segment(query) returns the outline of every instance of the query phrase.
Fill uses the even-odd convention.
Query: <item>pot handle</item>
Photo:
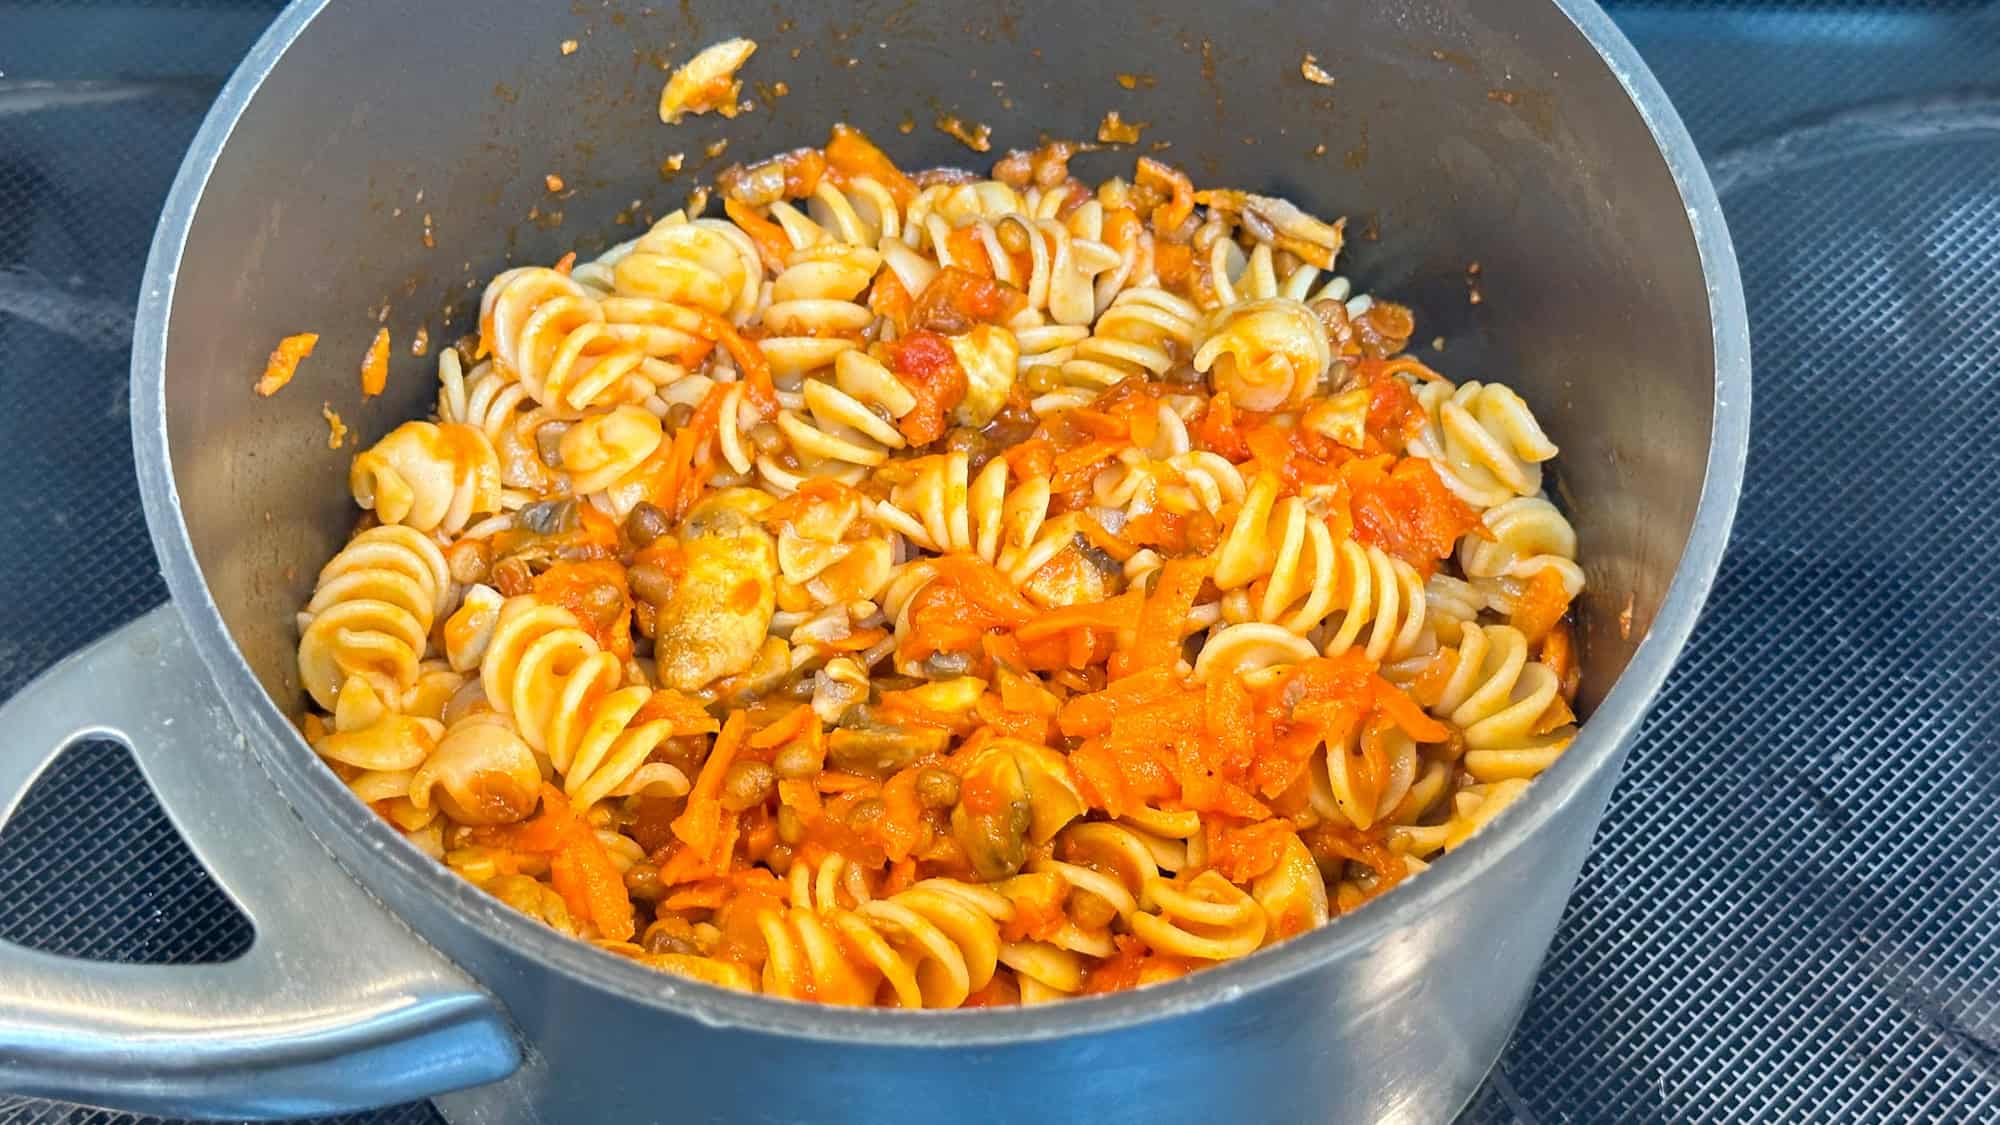
[[[83,961],[0,943],[0,1090],[168,1116],[283,1117],[339,1113],[404,1102],[505,1077],[520,1064],[519,1048],[499,1003],[364,892],[317,843],[266,776],[228,714],[172,605],[164,605],[60,663],[0,707],[0,825],[10,817],[27,789],[61,750],[82,737],[108,737],[128,746],[171,821],[210,874],[255,926],[254,944],[241,958],[222,964],[146,965]]]

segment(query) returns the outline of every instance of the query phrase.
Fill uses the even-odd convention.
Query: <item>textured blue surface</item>
[[[1822,1120],[2000,1121],[2000,723],[1996,723],[2000,596],[1991,556],[2000,426],[2000,8],[1993,4],[1643,4],[1612,9],[1678,105],[1721,184],[1748,291],[1757,366],[1757,412],[1743,512],[1709,612],[1635,750],[1516,1040],[1465,1120],[1486,1123]],[[0,693],[163,597],[139,512],[126,435],[124,334],[154,215],[208,96],[268,19],[271,3],[25,4],[0,3],[0,474],[21,483],[0,497]],[[241,948],[248,931],[171,837],[123,753],[92,747],[58,765],[0,841],[0,936],[81,954],[133,960],[211,960]],[[0,1098],[0,1124],[129,1123],[130,1117]],[[9,94],[6,79],[119,80],[125,87],[64,87],[60,108]],[[427,1106],[356,1118],[377,1125],[435,1122]]]

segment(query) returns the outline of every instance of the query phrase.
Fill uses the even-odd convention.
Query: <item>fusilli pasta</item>
[[[406,422],[354,459],[349,483],[364,523],[321,573],[299,620],[305,735],[328,769],[414,844],[503,903],[618,956],[712,985],[826,1003],[935,1008],[1039,1002],[1167,980],[1310,930],[1392,888],[1493,821],[1575,738],[1578,667],[1570,607],[1586,586],[1576,529],[1541,490],[1555,447],[1519,395],[1492,381],[1454,384],[1404,352],[1415,320],[1334,272],[1344,232],[1278,199],[1195,185],[1158,161],[1091,188],[1068,175],[1072,145],[1008,155],[986,180],[947,171],[908,176],[860,133],[838,126],[828,144],[721,174],[722,217],[679,211],[592,260],[506,270],[486,287],[477,336],[439,356],[436,418]]]

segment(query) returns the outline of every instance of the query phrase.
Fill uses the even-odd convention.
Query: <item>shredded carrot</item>
[[[1162,285],[1176,291],[1184,291],[1194,277],[1194,261],[1192,249],[1184,244],[1162,243],[1155,247],[1155,269]]]
[[[1223,390],[1210,399],[1194,429],[1194,436],[1201,447],[1237,462],[1249,459],[1250,451],[1237,421],[1237,413],[1227,392]]]
[[[891,862],[906,862],[917,845],[923,841],[925,832],[924,810],[916,794],[916,780],[920,771],[914,767],[899,772],[882,785],[880,796],[884,810],[883,815],[870,823],[868,830],[880,843]]]
[[[648,485],[651,502],[678,521],[698,498],[712,470],[707,459],[720,428],[722,409],[729,392],[728,384],[717,384],[710,388],[687,425],[676,431],[666,453],[652,470]]]
[[[819,642],[820,646],[829,652],[860,652],[871,648],[889,635],[887,631],[881,628],[870,628],[852,631],[847,637]]]
[[[885,318],[894,325],[899,336],[909,331],[913,299],[894,270],[884,269],[878,274],[869,291],[868,308],[877,316]]]
[[[778,406],[770,367],[761,350],[756,344],[744,338],[727,320],[708,312],[698,312],[701,336],[721,344],[727,351],[744,377],[746,396],[754,407],[767,419],[775,415]]]
[[[771,724],[757,731],[748,738],[748,745],[751,749],[760,750],[770,749],[783,745],[804,734],[809,726],[817,726],[818,718],[810,706],[799,705]]]
[[[1408,874],[1408,869],[1401,856],[1390,850],[1380,839],[1379,832],[1366,832],[1342,825],[1323,822],[1316,827],[1300,833],[1300,838],[1315,857],[1323,862],[1356,861],[1372,868],[1378,877],[1378,882],[1369,897],[1393,886]]]
[[[575,916],[590,918],[602,939],[615,942],[629,940],[635,932],[634,909],[618,869],[594,833],[586,830],[573,834],[563,848],[552,857],[550,869],[551,883]]]
[[[1439,742],[1449,737],[1452,729],[1427,715],[1416,702],[1400,689],[1377,677],[1373,702],[1382,715],[1391,721],[1413,739],[1420,742]]]
[[[576,918],[589,920],[603,939],[614,941],[628,940],[635,930],[634,911],[620,872],[590,827],[577,815],[560,789],[544,782],[540,793],[541,811],[534,818],[517,825],[481,830],[485,839],[522,851],[549,855],[551,884]]]
[[[256,394],[266,397],[275,394],[292,380],[300,362],[311,354],[318,340],[316,333],[302,333],[285,337],[271,353],[265,369],[255,387]]]
[[[1540,647],[1538,659],[1556,673],[1565,699],[1573,702],[1580,684],[1580,669],[1577,659],[1573,631],[1567,621],[1559,620],[1546,636]]]
[[[1384,375],[1410,374],[1428,382],[1450,382],[1447,378],[1412,356],[1402,355],[1383,362],[1379,370]]]
[[[949,259],[957,268],[984,278],[993,278],[996,274],[978,224],[973,224],[953,230],[945,239],[945,252],[949,255]]]
[[[724,201],[725,214],[753,241],[765,266],[774,275],[784,269],[792,250],[789,239],[777,223],[757,213],[752,207],[730,197]]]
[[[870,789],[876,786],[877,782],[868,778],[855,775],[826,771],[818,775],[814,780],[820,793],[832,794],[847,793]]]
[[[1446,488],[1427,459],[1411,457],[1400,460],[1386,473],[1366,462],[1352,462],[1341,471],[1350,488],[1355,539],[1365,545],[1376,546],[1417,568],[1421,574],[1429,574],[1439,561],[1449,556],[1460,538],[1480,526],[1479,513]]]
[[[1001,456],[1008,464],[1017,478],[1024,478],[1051,475],[1054,470],[1055,450],[1052,442],[1047,437],[1035,437],[1001,452]]]
[[[1148,669],[1173,667],[1179,659],[1182,643],[1188,632],[1187,620],[1202,585],[1214,568],[1210,559],[1178,558],[1166,562],[1159,575],[1154,591],[1145,600],[1140,612],[1135,644],[1124,660],[1113,659],[1113,674],[1121,676]]]
[[[630,721],[629,725],[636,726],[651,722],[664,720],[669,723],[675,736],[716,733],[720,724],[707,710],[700,699],[673,689],[658,689],[652,694]]]
[[[1539,644],[1568,611],[1571,599],[1562,576],[1552,567],[1543,567],[1529,579],[1510,616],[1510,624],[1524,634],[1530,644]]]
[[[792,808],[802,822],[809,824],[823,815],[823,804],[819,791],[811,779],[780,779],[777,787],[781,806]]]
[[[1016,591],[1012,582],[988,562],[970,554],[945,555],[935,561],[937,577],[919,592],[908,608],[910,634],[899,646],[899,656],[916,661],[940,651],[975,651],[986,633],[996,629],[1017,628],[1034,618],[1039,611]]]
[[[662,908],[670,910],[713,909],[720,907],[729,899],[734,889],[732,883],[726,879],[715,878],[703,880],[683,886],[667,897],[660,904]]]
[[[1124,563],[1137,553],[1139,545],[1111,532],[1102,526],[1095,514],[1085,513],[1077,528],[1092,545],[1106,554],[1115,562]]]
[[[1136,590],[1101,602],[1076,604],[1047,611],[1022,625],[1013,634],[1023,644],[1075,629],[1096,628],[1115,630],[1129,625],[1133,616],[1140,608],[1141,596]]]
[[[1206,852],[1209,865],[1234,883],[1245,884],[1276,867],[1283,855],[1284,846],[1294,835],[1292,825],[1284,820],[1270,819],[1245,823],[1232,823],[1226,820],[1211,821],[1206,826]]]
[[[1195,204],[1195,193],[1191,182],[1183,172],[1150,157],[1141,157],[1138,161],[1134,182],[1162,190],[1168,194],[1168,200],[1157,207],[1151,217],[1156,234],[1166,235],[1176,232],[1192,214]]]
[[[364,397],[372,397],[380,394],[385,389],[388,372],[387,361],[390,348],[390,333],[384,326],[375,335],[361,365],[360,374],[361,389]]]
[[[893,862],[887,875],[884,880],[880,893],[885,897],[897,894],[914,884],[917,877],[917,864],[913,858],[906,857]]]
[[[871,179],[887,189],[900,208],[906,206],[917,195],[917,184],[896,167],[882,151],[859,130],[845,124],[836,124],[824,150],[829,173],[842,183],[859,178]]]
[[[1046,744],[1054,734],[1051,715],[1031,712],[1009,705],[1004,696],[989,692],[981,696],[975,707],[976,716],[986,727],[996,730],[1000,736]]]
[[[1576,721],[1576,716],[1566,700],[1559,693],[1552,701],[1537,722],[1533,732],[1538,735],[1546,734]]]
[[[573,250],[564,254],[555,264],[553,268],[557,273],[567,276],[571,275],[576,259],[576,254]]]
[[[724,777],[746,739],[748,722],[747,711],[733,711],[723,726],[688,795],[685,809],[672,825],[673,834],[697,853],[712,853],[722,836],[722,822],[726,815],[719,799]]]
[[[654,861],[659,867],[661,884],[668,886],[714,877],[728,872],[741,834],[740,817],[724,814],[720,815],[714,844],[706,849],[683,843],[671,844],[665,857],[655,856]]]
[[[1101,691],[1075,697],[1060,707],[1059,720],[1062,733],[1073,738],[1084,738],[1106,733],[1120,714],[1169,697],[1180,689],[1178,678],[1169,668],[1153,668],[1112,682]]]
[[[1050,485],[1054,491],[1066,493],[1088,484],[1100,464],[1116,456],[1119,451],[1129,446],[1131,442],[1123,440],[1096,440],[1056,456]]]

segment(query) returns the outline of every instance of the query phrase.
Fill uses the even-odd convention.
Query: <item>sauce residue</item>
[[[1133,144],[1139,141],[1141,131],[1149,126],[1150,122],[1125,122],[1118,111],[1114,109],[1106,113],[1097,130],[1097,139],[1100,143],[1111,144]]]
[[[940,113],[935,122],[936,128],[978,153],[988,152],[991,147],[991,127],[983,123],[968,124],[954,114]]]

